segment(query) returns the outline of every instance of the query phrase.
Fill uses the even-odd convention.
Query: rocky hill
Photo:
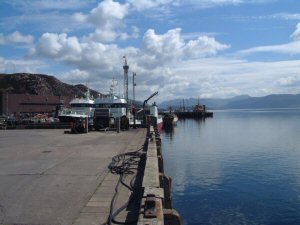
[[[61,95],[62,96],[83,96],[87,89],[85,85],[80,84],[76,85],[72,85],[64,83],[57,79],[56,77],[47,75],[39,74],[19,73],[14,74],[0,74],[0,93],[6,92],[10,93],[19,94],[44,95],[57,96]],[[100,93],[94,90],[90,90],[92,96],[96,98]]]

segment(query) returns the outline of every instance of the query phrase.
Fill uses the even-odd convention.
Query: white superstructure
[[[75,118],[90,118],[88,119],[92,121],[92,120],[94,113],[94,100],[91,98],[90,93],[88,88],[85,98],[75,98],[71,100],[70,104],[70,108],[64,108],[60,110],[58,117],[59,118],[61,122],[69,122],[73,120]]]

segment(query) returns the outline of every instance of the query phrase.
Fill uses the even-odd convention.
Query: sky
[[[129,96],[132,97],[132,73],[136,72],[136,100],[143,100],[155,92],[159,92],[156,102],[180,98],[227,98],[245,94],[256,97],[272,94],[300,94],[300,0],[294,0],[118,0],[0,0],[0,73],[13,73],[26,72],[53,75],[64,82],[72,84],[87,84],[91,88],[107,94],[113,77],[120,83],[117,92],[123,93],[123,72],[124,56],[126,56],[129,67]]]

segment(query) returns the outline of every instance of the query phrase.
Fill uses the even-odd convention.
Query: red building
[[[17,118],[19,118],[20,114],[25,113],[51,113],[55,112],[58,106],[69,106],[69,102],[71,101],[72,97],[66,96],[46,96],[34,95],[18,94],[14,94],[0,93],[0,115],[13,115]]]

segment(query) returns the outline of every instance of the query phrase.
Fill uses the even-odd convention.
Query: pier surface
[[[109,213],[110,203],[119,177],[110,173],[107,167],[111,161],[112,157],[121,153],[139,150],[143,146],[146,135],[146,129],[141,128],[119,133],[113,132],[102,133],[96,132],[75,135],[64,134],[62,130],[0,130],[0,224],[53,225],[66,225],[101,224],[105,222]],[[126,201],[129,195],[125,189],[120,199]]]

